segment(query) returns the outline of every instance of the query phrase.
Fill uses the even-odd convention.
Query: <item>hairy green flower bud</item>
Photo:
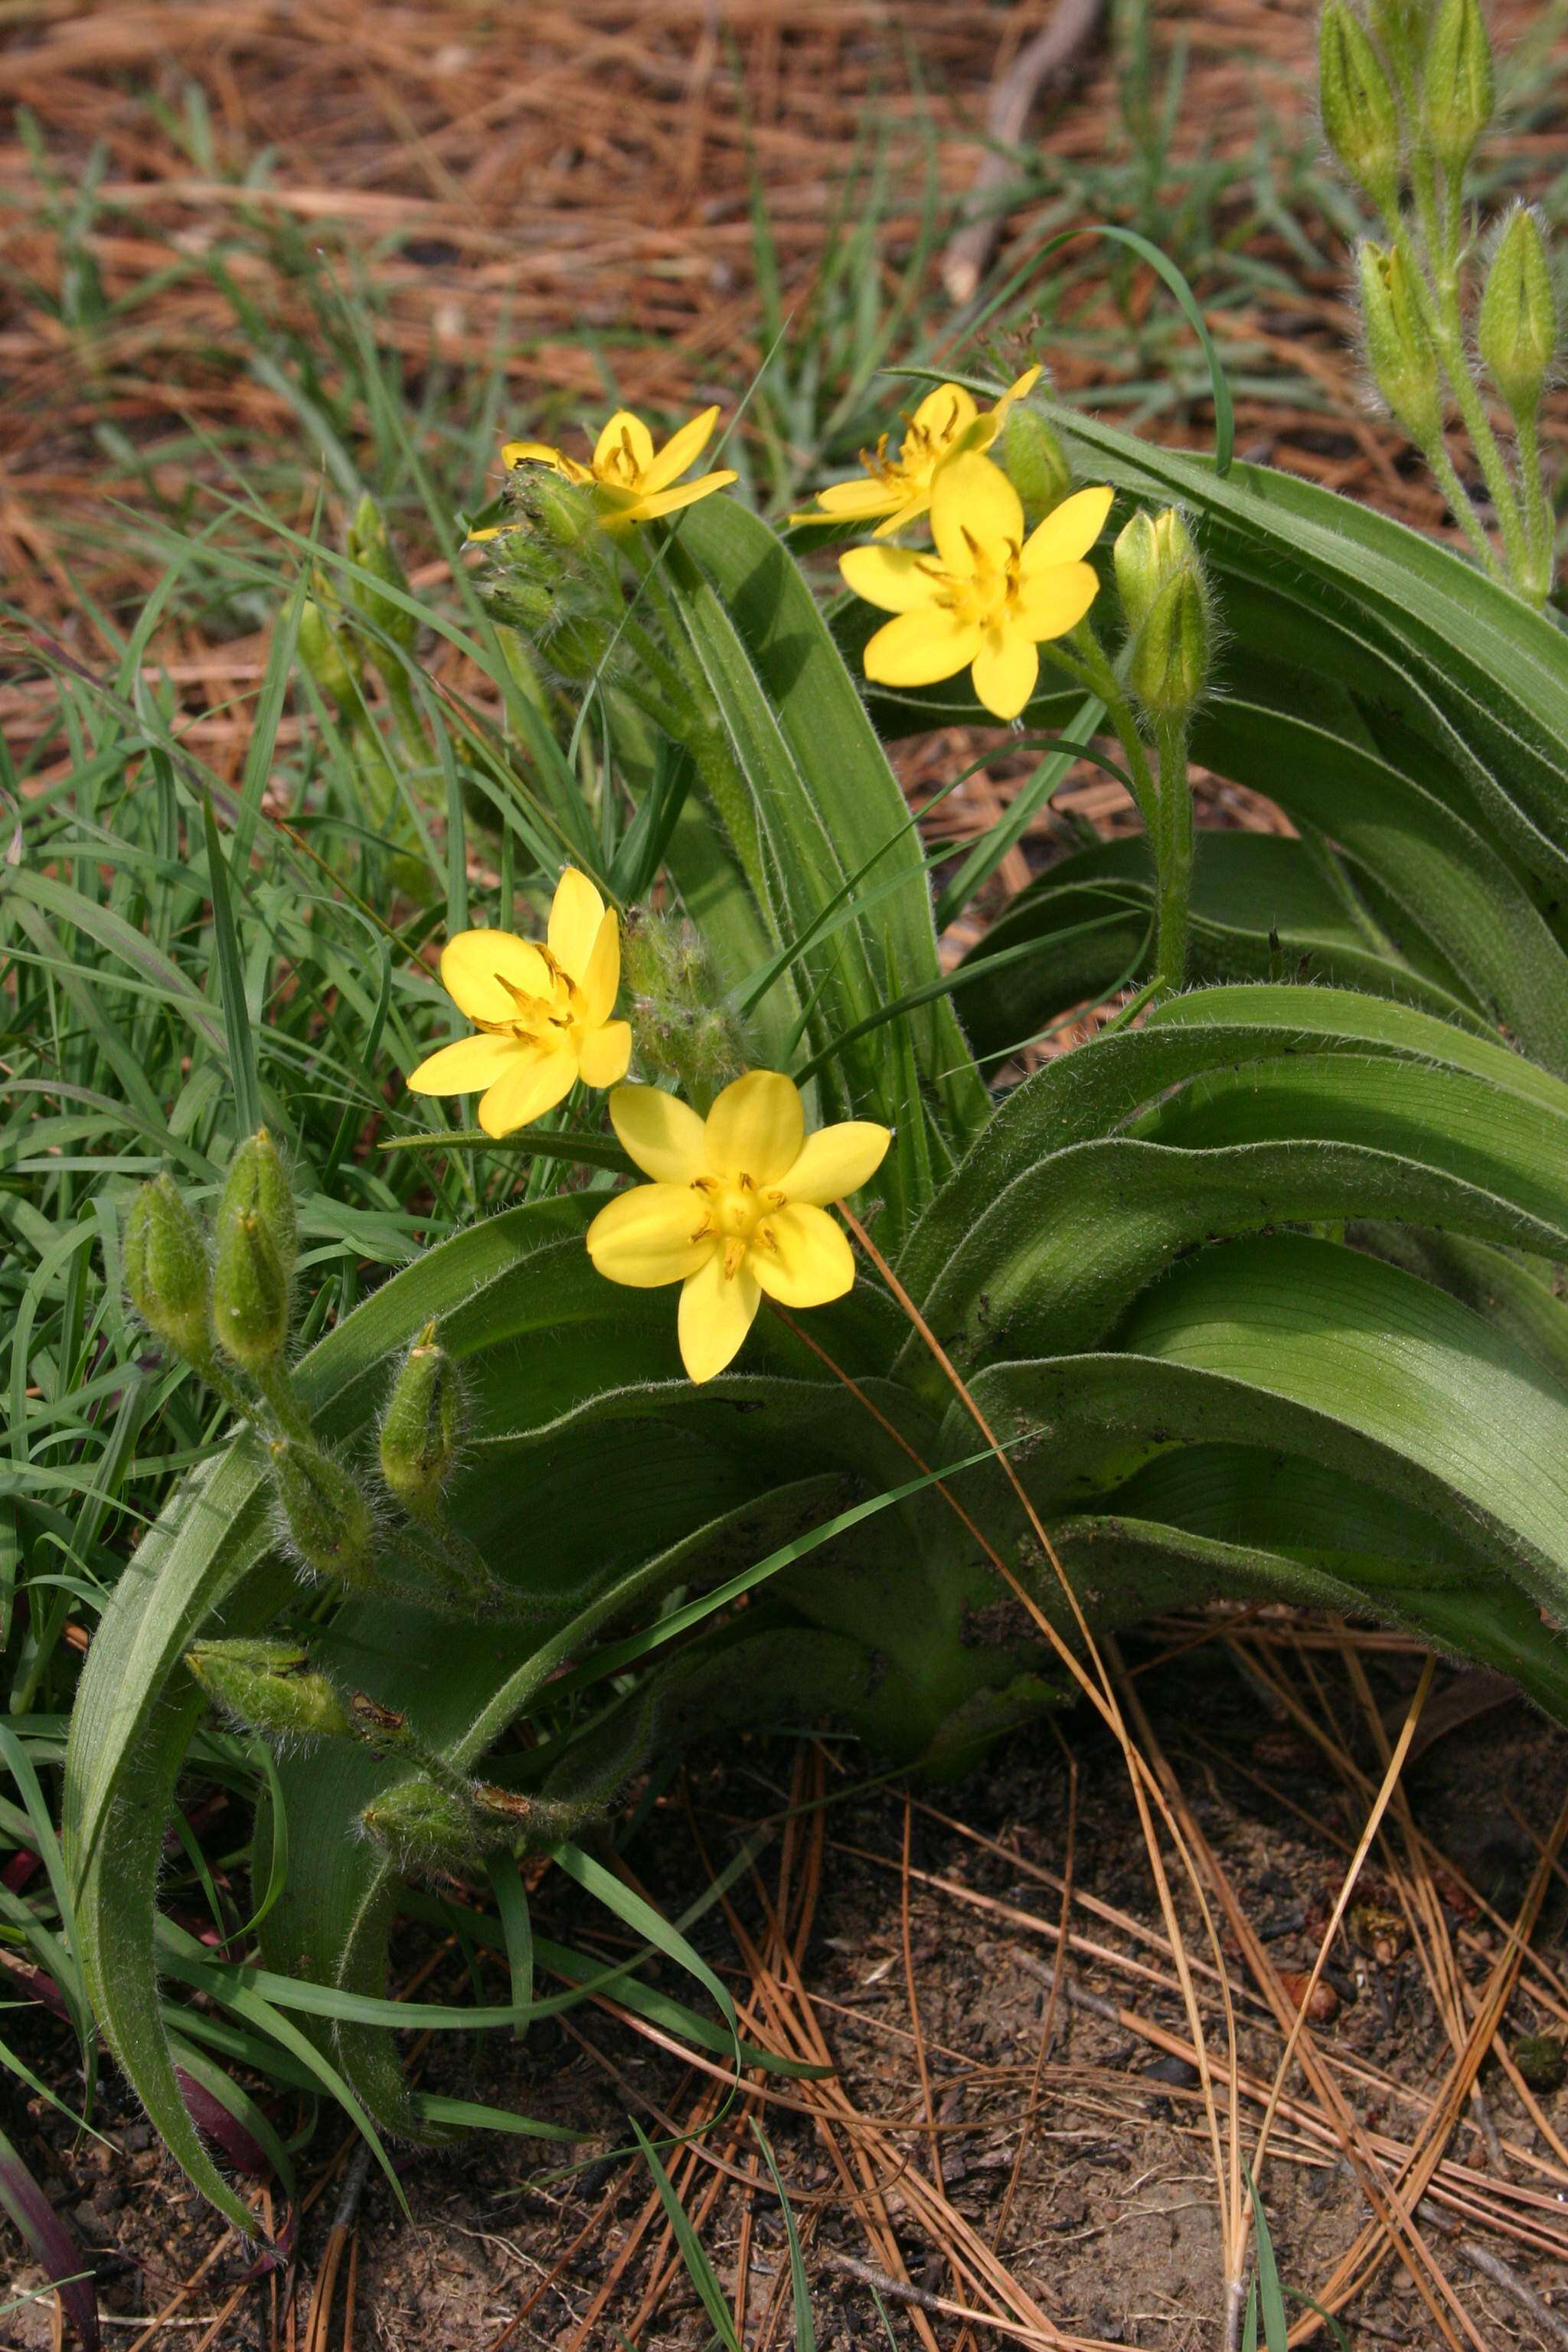
[[[1366,240],[1357,249],[1357,268],[1366,356],[1374,382],[1388,409],[1420,447],[1427,448],[1441,436],[1442,407],[1438,369],[1415,283],[1399,253]]]
[[[431,1321],[416,1340],[395,1381],[380,1430],[380,1456],[383,1476],[389,1490],[415,1517],[430,1516],[455,1465],[463,1420],[463,1399],[457,1366],[436,1339],[436,1324]]]
[[[124,1279],[131,1301],[155,1336],[187,1360],[201,1363],[209,1351],[209,1269],[204,1237],[199,1223],[171,1177],[166,1172],[141,1187],[127,1215],[124,1238]]]
[[[480,592],[483,604],[492,618],[506,626],[519,629],[536,639],[545,631],[556,609],[556,597],[544,583],[524,575],[504,575],[493,568],[481,576]]]
[[[272,1474],[290,1538],[304,1567],[311,1574],[357,1590],[369,1584],[374,1574],[374,1525],[371,1511],[353,1476],[328,1454],[307,1441],[281,1437],[269,1445]]]
[[[1158,717],[1184,718],[1200,696],[1207,677],[1211,639],[1206,585],[1200,560],[1182,516],[1173,508],[1153,518],[1141,510],[1121,532],[1112,551],[1118,586],[1131,640],[1129,680],[1139,699]]]
[[[360,1818],[370,1839],[388,1852],[404,1872],[462,1871],[481,1862],[487,1843],[475,1806],[457,1791],[425,1775],[401,1781],[371,1801],[363,1810]]]
[[[1478,339],[1482,363],[1514,414],[1532,418],[1541,401],[1555,356],[1559,334],[1558,305],[1550,265],[1537,217],[1521,205],[1510,215],[1496,247],[1486,280],[1479,316]]]
[[[1204,581],[1195,565],[1171,578],[1155,601],[1139,634],[1130,667],[1130,684],[1143,706],[1160,718],[1184,719],[1201,696],[1209,672],[1210,628]]]
[[[198,1643],[186,1654],[186,1664],[210,1699],[237,1723],[270,1737],[312,1738],[345,1736],[353,1727],[340,1696],[326,1676],[310,1667],[308,1652],[283,1641],[258,1639]]]
[[[544,467],[531,467],[519,502],[536,522],[544,538],[562,550],[577,550],[594,543],[600,527],[592,489],[568,483]]]
[[[253,1376],[266,1371],[279,1358],[287,1338],[289,1316],[289,1281],[264,1224],[253,1212],[245,1211],[228,1218],[220,1228],[213,1273],[212,1312],[214,1336],[224,1353]]]
[[[1348,173],[1385,215],[1393,215],[1398,205],[1401,163],[1400,124],[1396,100],[1386,73],[1365,30],[1344,0],[1329,0],[1320,25],[1320,102],[1325,138]]]
[[[1424,49],[1432,0],[1371,0],[1370,16],[1371,26],[1402,78],[1412,77]]]
[[[286,1277],[291,1279],[297,1257],[298,1232],[293,1195],[288,1173],[268,1130],[264,1126],[240,1142],[232,1156],[218,1212],[219,1231],[232,1216],[249,1212],[259,1220]]]
[[[552,606],[551,625],[542,646],[551,663],[568,679],[585,680],[599,672],[610,656],[615,638],[609,625],[592,614],[569,613],[557,604]]]
[[[651,1076],[673,1077],[697,1104],[704,1106],[746,1066],[748,1055],[741,1024],[727,1004],[705,942],[694,927],[683,919],[635,908],[628,916],[623,937],[623,972],[633,1001],[633,1024],[640,1061]]]
[[[1451,183],[1461,175],[1494,110],[1495,94],[1490,44],[1479,0],[1442,0],[1430,33],[1422,76],[1421,115],[1425,137]]]
[[[346,551],[351,559],[385,585],[406,593],[407,579],[391,547],[383,517],[374,499],[367,493],[362,499],[346,533]],[[349,595],[364,615],[398,646],[411,648],[417,635],[417,621],[405,607],[363,582],[351,579],[347,584]]]
[[[312,594],[302,606],[297,641],[299,655],[314,683],[342,714],[353,714],[361,708],[361,663],[344,633],[333,624],[342,606],[334,587],[319,566],[312,572]]]
[[[1022,401],[1010,406],[1002,430],[1000,456],[1003,467],[1018,495],[1031,527],[1059,504],[1071,489],[1072,474],[1058,437],[1045,418]]]

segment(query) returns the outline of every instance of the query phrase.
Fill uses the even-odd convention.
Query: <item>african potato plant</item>
[[[687,479],[714,431],[710,412],[664,444],[622,411],[584,454],[510,444],[503,494],[472,523],[480,600],[465,642],[504,654],[505,729],[474,713],[457,785],[529,915],[452,930],[439,969],[465,1032],[433,1029],[399,1096],[399,1149],[510,1157],[520,1194],[416,1255],[301,1352],[292,1339],[298,1186],[257,1104],[207,1225],[172,1177],[140,1195],[124,1234],[128,1288],[154,1335],[205,1379],[237,1424],[145,1535],[89,1648],[70,1732],[66,1848],[89,1993],[123,2066],[191,2178],[243,2227],[249,2220],[186,2110],[159,1988],[192,1973],[188,1937],[159,1910],[158,1865],[178,1777],[208,1709],[274,1748],[257,1840],[256,1960],[223,1971],[219,1994],[377,2129],[429,2137],[467,2119],[405,2083],[386,1990],[389,1930],[449,1874],[490,1875],[517,1996],[482,2023],[535,2014],[521,1856],[544,1849],[608,1900],[592,1825],[632,1774],[696,1733],[830,1718],[893,1757],[949,1772],[1064,1692],[1077,1616],[1110,1628],[1173,1601],[1271,1595],[1383,1619],[1510,1673],[1539,1706],[1568,1720],[1568,1313],[1553,1285],[1568,1249],[1568,653],[1537,572],[1446,551],[1321,490],[1253,467],[1168,453],[1047,404],[1031,369],[1005,387],[954,378],[925,388],[899,441],[781,534],[730,494],[726,468]],[[1101,740],[1145,832],[1052,866],[954,971],[939,953],[931,872],[884,744],[954,720],[1031,730],[1042,767],[1011,814],[941,878],[942,923],[964,908],[1074,759]],[[319,551],[299,640],[322,705],[362,739],[364,786],[392,851],[423,790],[375,730],[361,679],[372,660],[416,714],[419,609],[364,515],[342,556]],[[1265,837],[1194,831],[1193,759],[1268,795],[1292,830]],[[1067,1010],[1116,1008],[1089,1044],[1032,1066],[1025,1050]],[[838,597],[813,584],[816,548],[850,537]],[[622,1909],[640,1937],[672,1948],[655,1915]]]

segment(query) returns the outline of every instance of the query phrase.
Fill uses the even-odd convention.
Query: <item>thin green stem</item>
[[[1184,719],[1157,719],[1155,728],[1159,761],[1159,817],[1155,979],[1161,994],[1178,992],[1185,983],[1190,925],[1190,903],[1194,834],[1187,756],[1187,724]]]
[[[1476,508],[1447,454],[1441,436],[1420,444],[1422,457],[1437,480],[1452,512],[1490,576],[1500,581],[1504,578],[1503,570]]]
[[[1400,229],[1401,256],[1420,292],[1432,338],[1483,476],[1498,520],[1508,574],[1516,584],[1522,583],[1528,570],[1525,535],[1515,491],[1468,361],[1460,299],[1458,250],[1449,253],[1435,219],[1427,235],[1435,263],[1436,285],[1422,267],[1407,228]]]
[[[1527,568],[1523,584],[1531,603],[1543,605],[1551,591],[1555,565],[1555,518],[1542,477],[1536,413],[1521,409],[1514,417],[1521,495],[1523,502],[1527,548]]]
[[[254,1375],[263,1401],[276,1423],[285,1435],[299,1442],[310,1444],[314,1442],[313,1432],[308,1416],[296,1392],[282,1357],[279,1355]]]
[[[1080,685],[1094,692],[1102,702],[1125,754],[1140,813],[1152,837],[1158,827],[1158,792],[1142,737],[1122,685],[1090,625],[1085,622],[1073,635],[1083,658],[1076,662],[1054,642],[1041,649]]]

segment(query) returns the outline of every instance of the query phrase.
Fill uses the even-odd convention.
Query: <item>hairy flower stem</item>
[[[1515,417],[1521,498],[1523,502],[1528,562],[1523,584],[1531,603],[1543,605],[1552,587],[1555,556],[1555,517],[1542,477],[1536,415],[1521,409]]]
[[[300,1400],[282,1360],[279,1356],[254,1375],[263,1401],[277,1427],[287,1436],[303,1443],[314,1443],[314,1435],[310,1420]]]
[[[1514,488],[1468,361],[1460,299],[1458,225],[1451,220],[1447,234],[1436,227],[1435,198],[1429,200],[1433,217],[1426,232],[1434,267],[1430,274],[1423,267],[1407,228],[1401,225],[1397,234],[1398,248],[1418,290],[1431,337],[1483,476],[1502,539],[1506,570],[1513,583],[1522,590],[1529,572],[1524,532]],[[1430,452],[1423,450],[1451,501],[1456,477],[1445,456],[1440,467]],[[1473,539],[1465,510],[1475,511],[1461,489],[1462,505],[1454,511]]]
[[[1191,888],[1194,835],[1192,795],[1188,773],[1186,720],[1163,718],[1154,723],[1159,763],[1159,821],[1155,978],[1158,994],[1176,993],[1184,986],[1188,954]]]

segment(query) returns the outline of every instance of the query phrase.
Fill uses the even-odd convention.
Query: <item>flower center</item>
[[[937,602],[963,624],[988,630],[1006,624],[1018,599],[1021,546],[1010,540],[984,546],[966,529],[963,534],[971,555],[972,568],[967,576],[944,573],[931,566],[931,575],[942,584]]]
[[[767,1220],[786,1205],[786,1195],[775,1187],[761,1187],[743,1171],[732,1178],[703,1176],[693,1180],[690,1188],[699,1197],[700,1214],[692,1234],[693,1241],[711,1236],[723,1242],[723,1273],[731,1279],[738,1273],[750,1248],[776,1251],[778,1245]]]
[[[548,948],[539,943],[536,950],[547,967],[552,992],[547,996],[529,992],[497,971],[492,977],[514,1002],[515,1016],[510,1021],[475,1023],[483,1033],[512,1036],[520,1042],[550,1051],[564,1045],[581,1017],[580,992]]]
[[[608,487],[629,489],[635,488],[640,478],[640,469],[634,450],[628,428],[623,426],[619,445],[611,450],[597,469],[601,481]]]

